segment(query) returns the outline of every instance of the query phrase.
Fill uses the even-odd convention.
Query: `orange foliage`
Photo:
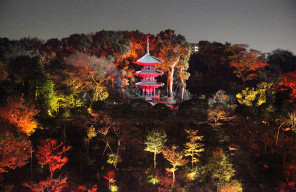
[[[230,61],[230,66],[235,68],[234,74],[235,73],[236,73],[238,77],[242,78],[242,79],[244,83],[249,80],[251,80],[258,75],[256,73],[259,69],[263,68],[269,64],[266,63],[262,61],[264,60],[260,59],[260,54],[258,51],[252,50],[250,52],[246,52],[240,59],[237,59],[231,62]]]
[[[284,74],[282,78],[280,83],[278,84],[277,89],[278,91],[282,91],[287,90],[291,91],[291,92],[290,96],[292,100],[295,100],[296,98],[296,71],[292,71],[294,72],[289,72]]]
[[[40,111],[36,109],[32,103],[26,102],[25,102],[23,98],[11,98],[13,97],[9,98],[5,107],[0,107],[0,117],[6,120],[13,125],[19,128],[20,131],[28,135],[29,136],[33,133],[34,133],[36,128],[38,124],[35,118],[34,118],[39,112]]]
[[[62,141],[59,145],[56,140],[52,139],[47,139],[42,141],[40,146],[38,146],[38,148],[36,156],[40,165],[44,165],[48,164],[49,165],[50,173],[50,178],[52,178],[54,174],[55,171],[61,169],[65,164],[68,160],[68,158],[67,157],[63,157],[63,154],[71,148],[70,146],[68,147],[63,146],[62,148],[60,147],[64,144],[63,143]]]

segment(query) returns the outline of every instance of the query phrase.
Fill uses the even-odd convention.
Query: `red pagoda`
[[[155,78],[163,74],[164,73],[156,71],[155,66],[155,65],[160,64],[163,62],[159,59],[155,57],[150,55],[149,50],[149,36],[147,36],[147,53],[142,57],[135,62],[136,64],[141,65],[143,66],[142,70],[135,73],[138,76],[142,78],[140,82],[136,83],[136,86],[142,89],[142,97],[146,97],[148,101],[153,99],[151,98],[159,98],[159,95],[157,95],[155,89],[163,86],[165,84],[157,82]]]

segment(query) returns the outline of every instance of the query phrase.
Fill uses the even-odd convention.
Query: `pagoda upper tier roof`
[[[161,60],[151,55],[150,54],[149,52],[147,53],[142,57],[135,62],[136,64],[143,65],[152,65],[161,64],[162,62]]]

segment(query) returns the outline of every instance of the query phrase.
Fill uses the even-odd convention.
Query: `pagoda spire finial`
[[[149,39],[150,35],[146,35],[147,41],[147,53],[150,54],[149,51]]]

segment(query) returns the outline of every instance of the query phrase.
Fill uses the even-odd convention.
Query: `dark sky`
[[[250,48],[257,49],[264,52],[268,52],[277,48],[286,49],[296,53],[296,0],[104,0],[0,0],[0,37],[6,37],[13,39],[24,37],[37,37],[45,40],[53,37],[62,38],[74,33],[88,33],[103,30],[139,30],[145,33],[157,34],[161,31],[169,28],[186,37],[187,41],[193,43],[202,40],[237,43],[242,43],[249,44]]]

